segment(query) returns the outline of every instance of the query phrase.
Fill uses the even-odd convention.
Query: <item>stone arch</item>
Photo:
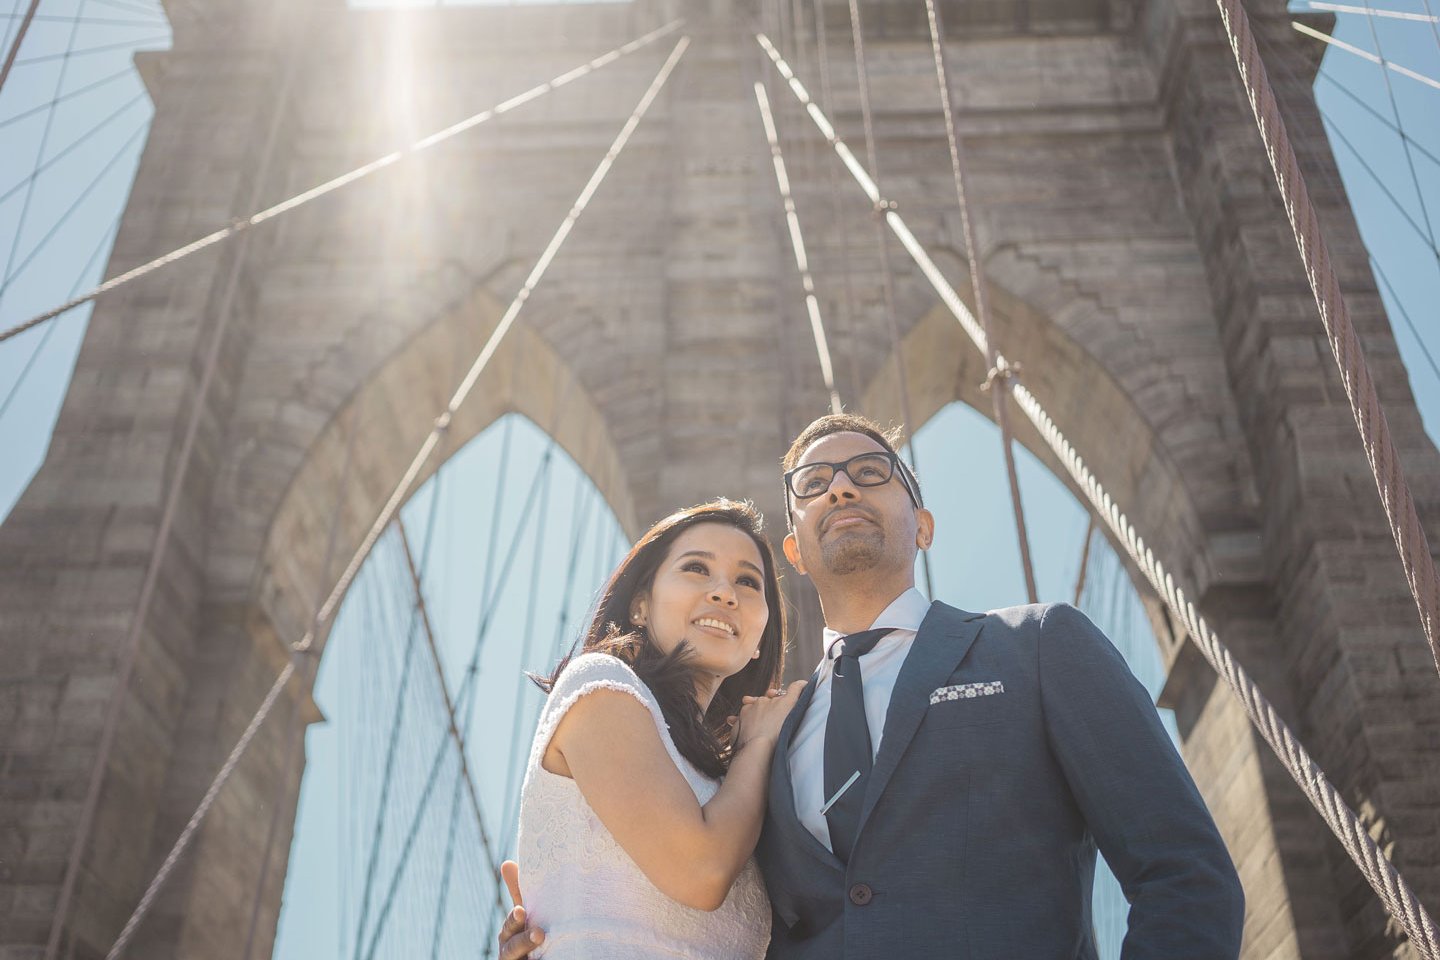
[[[1230,623],[1254,632],[1252,601],[1234,599],[1232,579],[1255,572],[1223,554],[1231,535],[1187,484],[1183,465],[1143,407],[1100,358],[1069,334],[1066,320],[1036,303],[1057,295],[1051,277],[1038,270],[1027,277],[1034,283],[1022,292],[992,277],[988,289],[997,335],[1006,355],[1021,363],[1023,378],[1104,486],[1166,564],[1224,636]],[[1287,903],[1272,900],[1294,882],[1283,859],[1289,839],[1273,819],[1256,820],[1246,803],[1274,791],[1299,799],[1247,719],[1240,703],[1217,679],[1105,524],[1096,527],[1116,551],[1145,607],[1167,678],[1159,704],[1174,709],[1182,740],[1182,753],[1236,860],[1248,898],[1270,904],[1276,925],[1290,936],[1305,922]],[[983,389],[987,364],[945,306],[935,303],[910,323],[897,348],[906,373],[912,435],[951,402],[961,401],[993,421],[992,402]],[[894,351],[879,366],[864,391],[863,410],[881,422],[902,420]],[[1012,407],[1013,435],[1088,509],[1088,500],[1027,419]],[[966,303],[974,304],[963,260],[952,250],[931,248],[931,253]],[[1026,275],[1000,251],[1000,274],[1009,281]],[[1088,311],[1093,305],[1066,298],[1073,311]],[[906,296],[912,307],[921,296],[912,286]],[[1282,699],[1287,691],[1270,687]]]
[[[1136,401],[1098,359],[1043,310],[991,278],[988,289],[996,336],[1006,355],[1021,363],[1023,378],[1111,494],[1171,569],[1197,583],[1209,582],[1212,565],[1202,512],[1187,489],[1184,474]],[[936,303],[910,324],[898,347],[907,382],[912,434],[952,401],[962,401],[993,421],[992,400],[983,389],[988,365],[944,305]],[[881,420],[901,420],[897,367],[892,353],[879,367],[864,393],[863,409]],[[1088,510],[1088,500],[1031,424],[1012,406],[1011,423],[1015,439],[1040,460]],[[931,251],[948,276],[960,278],[955,285],[962,298],[973,304],[963,261],[953,250]],[[1147,603],[1167,660],[1177,639],[1157,602]],[[1127,559],[1127,568],[1143,597],[1153,593]],[[1123,558],[1125,549],[1103,525],[1098,527]],[[934,363],[936,357],[957,357],[955,364]]]
[[[285,636],[301,636],[318,601],[313,585],[325,580],[322,568],[337,489],[346,491],[338,513],[334,573],[349,559],[450,397],[458,375],[481,348],[503,312],[503,305],[483,286],[458,306],[417,333],[362,381],[319,434],[291,480],[271,522],[262,551],[254,591],[257,607]],[[553,437],[595,484],[627,532],[636,530],[635,510],[618,453],[601,413],[568,363],[523,320],[511,328],[471,395],[453,419],[443,441],[412,486],[411,495],[456,452],[506,412],[520,412]],[[360,429],[363,442],[350,443],[350,431]],[[349,457],[350,482],[341,481]]]
[[[234,608],[210,614],[198,640],[201,659],[224,665],[189,695],[176,754],[200,757],[204,778],[172,774],[161,806],[175,816],[194,808],[213,770],[209,759],[230,749],[290,656],[290,645],[308,629],[317,606],[358,546],[503,312],[504,303],[482,283],[368,366],[359,358],[343,365],[352,383],[298,458],[275,500],[258,545],[238,526],[223,527],[235,545],[218,544],[217,555],[237,554],[248,561],[249,576],[243,581],[212,558],[210,593],[235,592]],[[228,932],[245,927],[257,891],[261,891],[258,953],[265,954],[273,933],[305,756],[289,745],[295,729],[323,719],[310,694],[325,636],[322,628],[317,658],[307,658],[218,799],[216,810],[197,835],[182,869],[200,878],[226,877],[231,894],[221,898],[205,884],[172,884],[138,938],[179,942],[181,953],[208,955],[224,951]],[[517,411],[550,435],[595,485],[627,533],[637,526],[630,487],[606,421],[570,363],[522,319],[513,326],[411,490],[411,496],[453,455],[504,414]],[[335,543],[329,572],[324,561],[333,521]],[[286,451],[273,451],[272,464],[285,465]],[[350,430],[360,430],[359,441],[350,445]]]

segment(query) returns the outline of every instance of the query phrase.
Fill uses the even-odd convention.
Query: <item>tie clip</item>
[[[861,776],[861,772],[857,769],[838,789],[832,797],[822,805],[820,812],[821,816],[825,816],[829,810],[838,800]]]

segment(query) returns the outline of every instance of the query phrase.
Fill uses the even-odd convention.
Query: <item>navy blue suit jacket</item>
[[[771,960],[943,957],[971,960],[1053,960],[1096,957],[1090,906],[1097,845],[1132,903],[1124,959],[1215,960],[1237,957],[1245,910],[1239,880],[1216,827],[1146,693],[1110,642],[1084,615],[1068,605],[1031,605],[975,615],[935,602],[924,620],[895,685],[876,760],[866,788],[858,837],[849,865],[843,864],[805,829],[796,815],[788,763],[789,745],[814,688],[813,680],[782,730],[772,767],[767,817],[757,853],[774,907]]]

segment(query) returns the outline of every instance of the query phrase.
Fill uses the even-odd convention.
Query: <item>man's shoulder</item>
[[[982,613],[972,613],[938,602],[934,605],[943,616],[964,619],[982,619],[982,634],[995,638],[1000,635],[1024,635],[1033,637],[1059,635],[1091,634],[1097,632],[1090,620],[1072,604],[1064,602],[1051,602],[1015,605],[988,610]]]

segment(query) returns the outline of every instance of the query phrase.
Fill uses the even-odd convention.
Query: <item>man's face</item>
[[[858,487],[845,472],[837,470],[828,488],[812,498],[791,500],[793,531],[782,544],[787,558],[802,575],[843,576],[864,572],[880,574],[913,570],[917,548],[928,548],[933,532],[933,519],[926,509],[915,507],[897,469],[889,481],[878,486]],[[819,462],[840,463],[863,453],[884,452],[885,448],[865,434],[842,432],[822,437],[804,451],[797,465]]]

